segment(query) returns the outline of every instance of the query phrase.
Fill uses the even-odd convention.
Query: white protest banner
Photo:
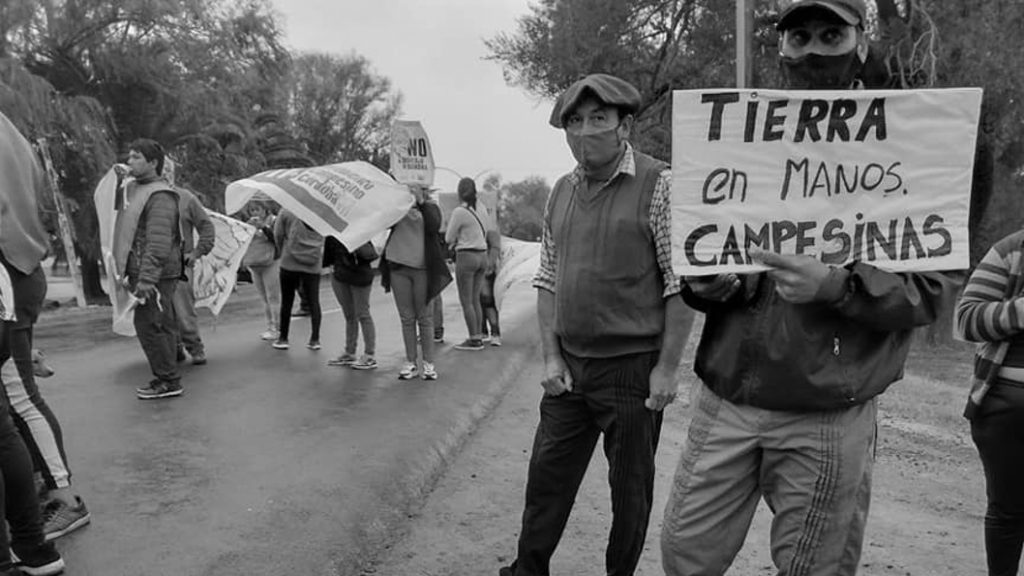
[[[433,185],[435,168],[432,151],[428,137],[419,121],[399,121],[394,122],[391,129],[390,162],[390,169],[392,174],[397,181],[404,184],[420,184],[428,187]]]
[[[116,197],[124,183],[124,179],[112,167],[99,182],[94,193],[94,201],[97,213],[100,236],[102,261],[106,272],[105,287],[112,304],[112,325],[114,333],[125,336],[135,336],[133,317],[134,297],[127,290],[125,279],[118,276],[113,249],[115,225],[117,217],[117,211],[115,205]]]
[[[209,210],[206,211],[215,227],[215,242],[212,251],[196,261],[194,265],[191,280],[196,306],[209,308],[217,316],[232,293],[236,282],[237,271],[253,237],[256,232],[256,228],[248,224]]]
[[[751,247],[787,254],[810,254],[831,265],[860,261],[891,271],[928,271],[968,268],[968,218],[973,160],[982,93],[980,89],[889,91],[785,91],[723,89],[676,91],[673,95],[672,217],[673,221],[673,265],[678,274],[699,275],[764,270],[747,255]]]
[[[262,192],[322,235],[335,237],[351,251],[385,231],[404,217],[415,201],[406,187],[397,183],[387,174],[367,162],[357,161],[316,167],[272,170],[230,183],[225,192],[226,213],[233,214],[240,211],[256,192]]]
[[[494,290],[494,298],[499,309],[505,293],[514,285],[518,283],[531,283],[540,265],[540,250],[541,246],[539,242],[529,242],[503,236],[501,240],[501,260],[499,269],[495,279]]]

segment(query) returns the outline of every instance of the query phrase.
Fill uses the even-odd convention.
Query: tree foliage
[[[301,140],[307,144],[309,154],[317,163],[325,163],[364,159],[383,166],[390,135],[390,128],[401,107],[401,95],[392,92],[389,79],[375,74],[367,58],[354,54],[343,56],[319,53],[302,54],[296,59],[289,85],[288,104],[295,130]]]
[[[484,189],[495,186],[499,191],[499,224],[503,235],[527,241],[538,241],[541,237],[544,210],[551,188],[541,176],[531,176],[521,181],[502,184],[499,178],[495,180],[490,178],[484,183]]]
[[[177,182],[195,191],[209,208],[223,209],[223,190],[228,182],[272,166],[310,166],[313,146],[303,140],[303,129],[315,123],[307,116],[300,127],[295,121],[293,80],[298,72],[292,54],[284,47],[281,23],[268,0],[5,0],[0,3],[0,108],[32,140],[46,138],[59,175],[60,191],[74,207],[72,215],[85,275],[93,280],[86,290],[102,296],[98,279],[99,242],[92,196],[93,188],[118,155],[126,154],[128,143],[141,136],[161,142],[178,164]],[[388,81],[372,73],[366,60],[354,55],[345,59],[327,58],[351,66],[349,84],[340,81],[323,86],[322,94],[347,103],[347,112],[326,121],[332,139],[316,141],[316,161],[339,158],[379,160],[391,118],[397,113],[401,97],[391,94]]]

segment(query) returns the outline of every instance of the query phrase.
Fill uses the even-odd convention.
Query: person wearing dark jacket
[[[210,253],[215,244],[215,228],[205,209],[194,193],[182,188],[176,188],[179,194],[179,213],[181,217],[181,224],[183,263],[183,274],[175,292],[174,304],[178,322],[179,335],[177,350],[178,360],[184,360],[185,350],[191,356],[193,365],[202,365],[206,363],[205,347],[199,332],[192,281],[194,264],[198,259]],[[198,243],[194,239],[194,231],[199,233]]]
[[[370,242],[365,243],[352,253],[339,241],[332,236],[325,239],[324,266],[332,266],[331,286],[342,309],[346,325],[346,339],[343,353],[328,362],[328,365],[341,366],[349,366],[358,370],[367,370],[376,368],[375,351],[376,337],[375,326],[370,307],[370,297],[374,276],[371,263],[378,258],[376,251]],[[362,329],[364,344],[364,354],[360,357],[356,356],[360,328]]]
[[[428,188],[412,185],[410,191],[416,200],[406,217],[394,226],[386,244],[380,266],[382,285],[387,293],[392,291],[400,317],[406,360],[397,377],[405,381],[419,375],[426,380],[436,380],[438,376],[433,364],[434,354],[432,311],[428,304],[453,280],[441,250],[440,225],[442,218],[439,206],[430,198]],[[417,340],[422,348],[422,371],[417,365]]]
[[[126,202],[116,220],[114,251],[119,274],[123,269],[129,288],[139,300],[134,312],[134,324],[138,338],[155,377],[149,384],[137,389],[139,399],[155,399],[179,396],[183,393],[177,363],[177,321],[173,299],[182,271],[182,237],[179,218],[179,194],[162,176],[164,153],[162,147],[152,140],[141,139],[131,144],[127,164],[133,180],[128,183],[125,197]]]
[[[770,269],[764,273],[685,278],[684,300],[706,315],[694,367],[701,381],[694,392],[692,421],[665,511],[661,542],[663,568],[668,576],[724,574],[742,546],[759,500],[764,499],[772,510],[771,553],[779,574],[818,576],[852,576],[857,572],[869,504],[877,429],[877,396],[902,376],[913,329],[933,323],[955,293],[957,274],[888,272],[859,261],[833,267],[810,255],[781,255],[750,248],[749,255]],[[778,26],[786,88],[842,90],[861,87],[860,72],[869,49],[864,24],[868,13],[863,0],[797,0],[781,12]]]

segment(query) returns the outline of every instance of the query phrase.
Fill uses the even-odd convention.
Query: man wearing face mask
[[[771,554],[780,576],[847,576],[856,574],[868,511],[877,427],[876,396],[901,377],[913,329],[933,322],[955,292],[955,276],[941,273],[890,273],[861,262],[831,267],[807,255],[782,255],[751,249],[750,255],[771,268],[767,273],[685,278],[684,301],[707,314],[694,368],[702,383],[694,393],[692,421],[665,511],[661,545],[664,571],[670,576],[723,575],[741,548],[760,497],[772,509]],[[798,0],[780,14],[781,53],[787,89],[856,89],[868,51],[863,25],[866,14],[864,0]]]
[[[677,384],[675,373],[694,316],[679,296],[679,281],[671,267],[670,171],[665,163],[634,150],[628,139],[642,97],[631,84],[610,75],[592,74],[573,84],[557,100],[549,123],[563,130],[578,167],[556,183],[547,203],[543,225],[541,263],[533,284],[538,290],[538,313],[545,369],[541,384],[544,390],[530,464],[516,561],[500,570],[500,576],[539,576],[549,574],[549,562],[561,537],[598,438],[603,434],[603,446],[609,465],[613,516],[606,557],[606,574],[617,576],[633,574],[644,544],[652,500],[655,456],[664,408],[675,399]]]

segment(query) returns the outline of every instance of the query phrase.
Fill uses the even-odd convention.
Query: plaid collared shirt
[[[670,194],[671,180],[671,169],[665,169],[660,173],[654,189],[649,215],[650,226],[655,245],[656,257],[663,281],[663,297],[667,297],[680,293],[681,289],[680,282],[672,267],[672,253],[671,232],[672,228]],[[540,265],[533,281],[533,287],[556,293],[555,281],[558,262],[558,251],[551,234],[549,213],[550,200],[545,210],[542,232]],[[610,182],[621,174],[635,176],[636,168],[633,147],[627,142],[626,152]],[[584,173],[578,165],[567,177],[569,185],[574,187],[586,185]]]
[[[966,341],[979,343],[976,352],[974,374],[965,417],[971,418],[996,379],[1009,347],[1010,338],[1024,331],[1024,231],[1019,231],[1000,240],[992,247],[971,275],[957,304],[955,316],[955,331],[957,336]]]

